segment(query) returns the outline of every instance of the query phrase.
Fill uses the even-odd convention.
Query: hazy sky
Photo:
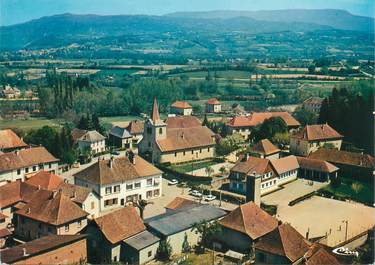
[[[327,8],[344,9],[356,14],[370,16],[374,16],[374,0],[0,0],[0,25],[7,25],[14,24],[45,16],[62,13],[89,14],[147,14],[160,15],[172,12],[181,11],[199,11],[231,9],[232,10],[268,10],[298,8],[319,9]]]

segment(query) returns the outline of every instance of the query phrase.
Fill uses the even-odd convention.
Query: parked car
[[[173,179],[169,181],[168,180],[168,185],[174,185],[178,184],[178,180],[177,179]]]
[[[205,196],[205,201],[210,202],[208,201],[212,201],[216,199],[216,196],[212,195],[212,194]]]
[[[112,151],[111,154],[114,155],[120,155],[120,152],[116,151]]]
[[[197,197],[202,197],[202,193],[196,190],[192,190],[190,193],[192,196]]]

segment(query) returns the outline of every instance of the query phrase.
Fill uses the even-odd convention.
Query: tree
[[[298,107],[294,112],[293,115],[301,124],[303,126],[307,125],[316,124],[318,118],[316,114],[302,107]]]
[[[138,208],[140,212],[140,216],[143,220],[144,218],[144,211],[147,205],[152,204],[154,203],[152,202],[148,202],[145,200],[138,200],[135,202],[133,202],[134,206]]]
[[[217,221],[211,222],[204,221],[202,222],[194,225],[192,231],[194,231],[198,236],[199,234],[199,239],[197,249],[198,251],[203,252],[205,251],[205,248],[211,246],[214,238],[222,231],[220,226]]]
[[[256,141],[257,142],[263,139],[272,139],[275,135],[277,133],[286,133],[288,132],[288,128],[285,122],[282,118],[278,117],[271,117],[273,118],[266,119],[260,126],[256,126],[253,131],[252,134],[252,139]]]
[[[189,243],[188,240],[187,234],[185,232],[184,237],[184,238],[182,246],[182,251],[183,253],[187,253],[191,251],[190,250],[191,248]]]
[[[221,166],[219,170],[222,175],[224,175],[226,173],[227,169],[223,166],[222,167]]]
[[[212,167],[208,166],[205,168],[205,171],[208,177],[210,177],[213,172],[214,174],[214,171]]]
[[[159,245],[157,249],[156,256],[156,258],[162,261],[166,261],[170,260],[170,259],[172,252],[172,246],[171,246],[169,241],[165,240],[161,240]]]
[[[315,74],[315,71],[316,69],[314,64],[310,64],[308,67],[308,73],[311,74]]]

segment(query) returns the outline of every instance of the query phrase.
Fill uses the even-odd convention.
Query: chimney
[[[19,154],[19,150],[16,150],[15,153],[18,157]]]
[[[133,164],[135,165],[136,162],[135,155],[132,151],[129,151],[128,156],[129,161]]]
[[[31,210],[29,206],[26,211],[27,214],[30,214],[31,212]]]
[[[109,167],[112,168],[113,168],[113,163],[114,157],[112,156],[109,160]]]
[[[26,248],[22,248],[23,252],[23,255],[24,257],[30,255],[28,254],[27,253]]]

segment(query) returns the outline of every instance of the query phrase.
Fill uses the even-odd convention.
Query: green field
[[[55,119],[39,118],[31,118],[29,119],[6,120],[0,120],[0,129],[11,128],[17,128],[25,130],[36,129],[46,126],[57,127],[55,128],[61,127],[60,121]]]

